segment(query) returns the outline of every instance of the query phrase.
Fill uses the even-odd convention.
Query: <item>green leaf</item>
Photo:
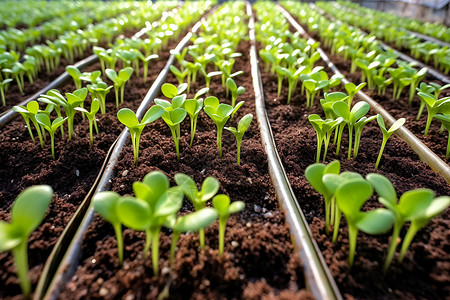
[[[220,102],[219,101],[217,97],[211,96],[209,97],[208,97],[204,100],[204,104],[205,108],[207,106],[213,107],[215,109],[218,107]]]
[[[222,215],[226,215],[228,211],[228,208],[230,204],[230,199],[227,195],[223,194],[218,194],[220,195],[215,196],[212,201],[213,206],[218,212],[220,216]]]
[[[0,221],[0,252],[7,251],[12,249],[19,245],[26,237],[19,231],[15,225],[16,224],[5,223],[7,222]]]
[[[94,209],[95,211],[100,214],[100,216],[110,223],[114,224],[121,223],[117,214],[117,205],[121,196],[117,192],[107,191],[105,192],[98,193],[92,198]]]
[[[426,209],[424,214],[426,218],[430,219],[434,217],[444,211],[450,204],[450,197],[446,196],[442,196],[433,200],[431,204]]]
[[[134,230],[138,230],[142,231],[148,229],[151,224],[151,212],[149,204],[145,201],[131,196],[125,196],[121,198],[120,197],[117,207],[116,211],[120,221],[126,226]]]
[[[220,185],[219,181],[215,178],[210,176],[206,178],[203,182],[200,192],[202,201],[206,201],[210,199],[218,192]]]
[[[179,217],[176,224],[173,228],[174,231],[179,232],[187,232],[189,231],[194,232],[199,230],[208,226],[217,219],[218,215],[217,210],[210,208],[205,208],[198,211]]]
[[[354,179],[345,182],[340,185],[336,191],[336,195],[337,203],[342,212],[347,216],[355,217],[360,210],[362,206],[372,194],[373,191],[371,186],[366,180],[362,179]]]
[[[348,106],[348,104],[342,101],[338,101],[333,104],[332,108],[335,113],[338,117],[342,117],[346,120],[349,120],[350,112]]]
[[[152,122],[158,119],[159,118],[164,114],[165,110],[164,108],[158,105],[153,105],[146,113],[141,121],[141,124],[147,124]]]
[[[160,197],[156,203],[154,215],[160,217],[167,216],[171,214],[175,214],[181,208],[182,204],[183,196],[184,196],[182,190],[178,187],[173,187],[167,190],[166,190],[164,194]]]
[[[247,130],[251,123],[253,119],[253,115],[251,114],[247,114],[239,121],[238,126],[238,130],[240,133],[244,133]]]
[[[121,123],[130,128],[135,126],[139,125],[139,122],[134,112],[127,108],[122,108],[124,109],[119,110],[117,114],[118,119]]]
[[[310,165],[306,168],[305,172],[305,176],[308,181],[313,187],[316,190],[321,194],[324,195],[328,195],[328,190],[322,180],[323,174],[324,176],[325,165],[320,163],[316,163],[311,165]]]
[[[36,120],[39,124],[43,126],[49,131],[51,131],[51,127],[52,127],[50,119],[48,115],[43,113],[40,113],[35,116]]]
[[[406,120],[405,118],[401,118],[397,120],[396,120],[393,125],[392,125],[388,131],[388,133],[392,133],[394,132],[402,126],[403,126]]]
[[[185,118],[187,114],[186,110],[181,108],[175,108],[174,110],[170,111],[170,117],[174,125],[181,123]]]
[[[30,101],[27,105],[26,107],[29,112],[33,114],[37,114],[39,111],[39,105],[37,101]]]
[[[197,188],[195,181],[189,176],[185,174],[181,173],[177,173],[176,175],[175,173],[174,179],[176,183],[182,190],[187,197],[187,198],[193,202],[195,202],[196,198],[196,195],[198,191]]]
[[[233,214],[243,210],[245,207],[245,203],[241,201],[235,201],[229,205],[228,212],[229,214]]]
[[[397,203],[397,197],[395,189],[390,180],[388,179],[384,176],[380,174],[372,173],[371,173],[366,176],[366,178],[374,188],[379,196],[390,202],[391,204],[396,205]]]
[[[366,233],[374,235],[377,234],[382,234],[388,232],[391,228],[394,222],[394,217],[393,213],[386,209],[378,208],[361,214],[359,219],[356,224],[357,228]]]
[[[177,87],[175,85],[168,83],[166,83],[162,85],[161,90],[164,96],[171,99],[175,97],[178,93]]]
[[[169,179],[167,177],[163,172],[159,171],[153,171],[144,176],[142,182],[145,184],[149,187],[151,191],[149,197],[155,201],[155,202],[163,195],[165,191],[169,189],[170,185]]]
[[[398,206],[398,209],[401,215],[405,217],[406,220],[411,220],[423,216],[426,210],[433,200],[434,198],[434,192],[429,189],[418,189],[405,192],[400,198]]]

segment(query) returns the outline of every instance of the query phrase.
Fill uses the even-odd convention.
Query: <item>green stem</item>
[[[119,107],[119,92],[118,88],[114,87],[115,91],[116,103],[117,110]]]
[[[146,241],[143,253],[145,259],[146,258],[148,257],[148,253],[150,248],[152,235],[151,231],[148,228],[146,231],[145,229],[146,235]]]
[[[450,134],[449,132],[448,142],[447,144],[446,157],[448,160],[450,153]]]
[[[224,221],[223,218],[219,218],[219,255],[222,255],[224,250],[225,228],[226,230],[226,218]]]
[[[53,159],[55,159],[55,155],[54,142],[54,131],[53,133],[51,132],[50,131],[51,146],[51,150]]]
[[[31,129],[29,120],[28,118],[24,118],[25,120],[28,131],[32,139],[33,143],[35,143],[35,139]]]
[[[120,103],[123,103],[124,101],[124,91],[125,83],[120,89],[121,96],[121,100]]]
[[[219,156],[221,159],[222,155],[222,134],[223,128],[219,126],[217,126],[217,143],[219,152]]]
[[[330,202],[329,200],[325,200],[325,231],[327,235],[329,234],[330,218],[330,211],[331,207]]]
[[[280,97],[281,93],[282,84],[283,78],[283,76],[278,76],[278,86],[277,93],[277,97]]]
[[[171,130],[174,141],[176,150],[177,158],[178,162],[180,160],[179,147],[179,141],[177,135],[177,129],[172,127],[170,128]]]
[[[237,139],[237,165],[240,165],[240,156],[241,144],[241,140],[239,139]]]
[[[396,224],[394,226],[392,237],[389,248],[387,256],[385,262],[383,270],[386,272],[390,265],[397,246],[397,240],[399,236],[401,228],[402,228],[403,222],[396,222]]]
[[[193,141],[195,136],[196,128],[197,119],[197,115],[194,115],[196,116],[190,118],[191,126],[191,132],[190,147],[192,147]]]
[[[425,130],[424,135],[427,136],[428,132],[429,129],[433,118],[433,114],[430,110],[430,108],[428,108],[428,117],[426,122],[426,126]]]
[[[179,239],[180,233],[174,231],[173,234],[170,250],[170,266],[172,270],[174,267],[174,262],[176,247],[178,239]]]
[[[123,263],[123,239],[121,225],[122,224],[118,223],[113,225],[116,237],[118,250],[119,263],[122,265]]]
[[[148,61],[146,64],[144,61],[143,68],[143,79],[145,83],[147,81],[148,67]]]
[[[152,235],[152,260],[154,275],[158,277],[159,271],[158,261],[159,257],[159,236],[160,228],[158,227],[157,229],[153,230]]]
[[[403,240],[402,246],[400,251],[399,262],[401,263],[403,260],[407,250],[409,247],[415,235],[420,228],[421,227],[415,226],[412,222]]]
[[[348,224],[349,240],[349,263],[350,269],[353,265],[354,261],[354,257],[356,248],[356,244],[357,240],[358,229],[356,226]]]
[[[316,163],[319,163],[320,159],[321,149],[323,140],[322,136],[320,136],[319,132],[316,133],[317,139],[317,148],[316,159]]]
[[[293,82],[292,84],[289,80],[288,91],[287,105],[288,104],[290,104],[291,97],[293,88]]]
[[[41,146],[42,150],[44,147],[44,142],[40,126],[35,119],[31,119],[35,127],[36,131],[37,131]]]
[[[336,204],[335,209],[335,217],[334,222],[333,235],[332,242],[335,243],[337,239],[338,234],[340,225],[341,213],[341,212],[338,206]]]
[[[324,140],[324,146],[325,144],[323,156],[323,161],[325,161],[327,153],[330,140],[331,136],[331,132],[330,132],[326,134]]]
[[[330,225],[333,225],[334,223],[335,207],[335,198],[336,197],[332,196],[330,202]]]
[[[351,157],[352,147],[353,131],[353,126],[349,124],[348,127],[349,137],[348,154],[348,159],[347,157],[348,161]]]
[[[383,139],[379,154],[375,165],[375,169],[377,169],[381,159],[385,146],[389,137],[385,138],[383,135]]]
[[[89,120],[89,126],[90,140],[90,144],[93,145],[93,119],[89,119],[88,122]]]
[[[337,143],[336,152],[336,156],[338,156],[339,155],[340,147],[341,142],[342,138],[343,131],[345,127],[345,124],[341,124],[343,125],[339,125],[339,130]]]
[[[5,96],[5,92],[3,87],[0,87],[0,90],[2,101],[3,106],[6,106]]]
[[[16,266],[20,284],[23,293],[27,298],[31,291],[31,284],[28,275],[28,264],[27,243],[27,239],[23,242],[22,242],[12,249],[14,260]]]
[[[202,229],[199,229],[199,235],[200,247],[203,251],[205,248],[205,233],[204,228],[200,228]]]
[[[67,118],[68,124],[68,136],[69,140],[71,140],[73,133],[73,123],[74,121],[73,116],[68,116],[68,120]]]

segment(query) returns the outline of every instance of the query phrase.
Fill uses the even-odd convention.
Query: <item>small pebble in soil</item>
[[[100,296],[104,297],[109,294],[109,292],[106,288],[102,287],[101,289],[100,287],[99,294]]]
[[[261,207],[260,206],[255,204],[254,206],[254,210],[256,213],[260,213],[261,211]]]
[[[268,212],[264,214],[264,217],[267,218],[272,218],[273,216],[272,212]]]
[[[249,221],[247,224],[246,222],[246,227],[249,228],[253,227],[252,226],[252,225]]]
[[[80,172],[77,168],[76,172],[76,176],[79,177],[80,176]]]
[[[251,178],[249,177],[248,176],[247,180],[251,185],[253,183]]]
[[[122,189],[125,188],[125,185],[121,184],[123,185],[120,185],[121,190]]]
[[[123,177],[127,176],[129,171],[128,170],[124,170],[122,173],[122,177]]]
[[[164,275],[171,273],[170,272],[170,268],[166,267],[163,267],[161,271],[161,274]]]
[[[206,170],[207,169],[202,169],[201,172],[201,174],[204,174]]]
[[[245,277],[244,274],[240,274],[242,275],[239,275],[239,279],[242,280],[244,280]]]
[[[98,278],[96,282],[96,283],[100,285],[103,284],[104,280],[103,278]]]
[[[231,244],[233,248],[235,248],[239,246],[239,243],[236,241],[232,241]]]
[[[266,201],[269,199],[270,195],[268,194],[266,194],[264,198],[265,202]]]
[[[93,264],[95,264],[96,263],[96,259],[92,259],[91,262]]]

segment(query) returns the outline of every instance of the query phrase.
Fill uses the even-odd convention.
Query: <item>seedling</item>
[[[153,171],[145,176],[142,182],[133,182],[133,189],[136,197],[128,196],[121,197],[117,205],[117,213],[122,224],[132,229],[146,232],[146,243],[144,251],[145,258],[152,243],[152,260],[154,275],[158,277],[159,271],[158,263],[159,255],[159,234],[162,226],[175,216],[182,206],[183,194],[180,188],[176,187],[170,188],[168,177],[160,171]]]
[[[199,211],[205,208],[206,202],[209,200],[218,192],[220,184],[218,180],[213,177],[208,177],[204,180],[200,191],[198,191],[197,186],[195,182],[192,178],[187,175],[181,173],[177,173],[174,178],[176,183],[182,190],[186,196],[192,203],[196,211]],[[205,243],[204,230],[199,228],[199,237],[201,250],[205,248]]]
[[[87,111],[85,108],[77,107],[74,109],[81,112],[88,118],[89,126],[90,142],[92,146],[93,144],[93,126],[95,126],[96,133],[99,134],[97,124],[95,117],[96,114],[100,108],[100,102],[96,97],[92,102],[91,104],[90,111]]]
[[[145,83],[147,81],[148,73],[148,69],[149,63],[150,61],[159,57],[157,54],[153,54],[146,57],[140,52],[139,51],[138,55],[140,59],[143,63],[143,79]]]
[[[243,210],[245,206],[245,203],[241,201],[236,201],[230,204],[230,199],[227,195],[221,194],[214,197],[212,201],[213,207],[216,209],[219,216],[219,255],[223,255],[225,235],[226,225],[228,219],[231,214],[236,213]]]
[[[31,291],[31,284],[28,275],[28,255],[27,251],[28,245],[28,240],[31,233],[37,228],[44,218],[52,197],[53,191],[51,187],[46,185],[38,185],[26,189],[16,198],[11,210],[11,223],[0,221],[0,251],[2,252],[11,250],[13,255],[22,291],[25,297],[28,297]]]
[[[189,73],[189,70],[187,69],[183,71],[180,71],[176,66],[172,65],[170,66],[170,70],[174,75],[177,79],[180,85],[181,84],[184,82],[184,80]]]
[[[424,101],[427,108],[428,114],[424,135],[426,136],[427,134],[433,118],[437,113],[442,112],[447,113],[450,107],[450,97],[447,97],[439,99],[433,95],[420,92],[419,91],[418,95],[422,101]]]
[[[232,78],[228,78],[226,82],[228,88],[231,92],[232,96],[232,107],[234,108],[236,104],[236,101],[237,97],[245,92],[245,88],[242,86],[240,86],[238,87],[234,80]]]
[[[212,208],[204,208],[200,210],[177,218],[173,217],[167,226],[173,230],[173,235],[170,250],[170,265],[172,269],[174,266],[174,262],[176,246],[178,240],[181,233],[186,232],[194,232],[198,231],[204,233],[204,229],[217,219],[218,215],[217,211]]]
[[[354,126],[355,132],[355,138],[353,154],[353,158],[356,158],[359,150],[360,143],[362,132],[363,127],[369,122],[376,119],[377,116],[373,116],[369,117],[368,118],[364,116],[357,121]]]
[[[427,68],[423,68],[418,71],[417,71],[414,69],[412,69],[411,80],[409,96],[409,102],[408,100],[409,105],[411,105],[416,90],[419,85],[419,84],[423,79],[425,77],[428,70]]]
[[[119,105],[119,89],[120,91],[120,103],[123,103],[124,99],[124,90],[126,82],[128,81],[133,73],[134,69],[130,67],[126,67],[126,68],[120,70],[118,74],[112,69],[106,69],[105,71],[106,75],[113,83],[116,99],[116,106],[118,109]]]
[[[363,205],[372,194],[373,191],[371,186],[365,179],[354,179],[343,183],[336,189],[336,197],[337,205],[344,215],[348,223],[349,241],[349,264],[351,268],[354,261],[354,255],[356,248],[357,235],[359,230],[371,234],[382,234],[387,232],[392,226],[394,222],[394,216],[389,210],[381,208],[375,209],[368,212],[361,212],[360,210]]]
[[[23,117],[27,126],[30,135],[34,144],[35,140],[32,130],[31,129],[31,128],[29,120],[31,120],[38,134],[38,135],[40,142],[42,148],[44,148],[44,142],[40,126],[37,122],[35,117],[39,112],[39,106],[38,102],[33,100],[28,103],[27,103],[26,107],[24,106],[15,106],[13,107],[13,111],[20,113]]]
[[[133,151],[134,155],[134,161],[136,165],[138,160],[139,150],[140,137],[145,126],[145,125],[150,123],[156,120],[163,115],[165,111],[162,107],[158,105],[154,105],[148,110],[140,122],[134,112],[127,108],[120,109],[117,115],[119,121],[123,124],[129,129],[132,142]]]
[[[66,67],[66,70],[71,77],[73,78],[76,88],[76,89],[80,89],[82,88],[82,84],[81,79],[82,74],[78,68],[74,66],[70,65]]]
[[[6,106],[5,95],[5,93],[8,87],[10,82],[12,82],[12,80],[11,78],[7,78],[0,82],[0,92],[3,105],[4,106]]]
[[[49,116],[44,113],[40,113],[36,115],[36,120],[42,127],[42,128],[46,129],[49,133],[51,141],[51,150],[53,159],[55,159],[54,141],[54,137],[56,130],[69,118],[58,117],[52,122],[51,123]]]
[[[345,120],[341,117],[334,120],[330,119],[322,120],[319,115],[313,114],[308,116],[309,121],[316,131],[317,139],[317,145],[316,162],[318,163],[320,160],[320,156],[323,142],[325,143],[325,147],[323,156],[323,160],[325,160],[328,148],[331,135],[334,129],[341,124]]]
[[[203,74],[205,78],[206,86],[208,88],[209,88],[212,77],[220,75],[222,75],[222,72],[220,71],[215,71],[208,73],[203,69],[200,69],[200,70]]]
[[[241,107],[244,101],[239,102],[234,109],[232,106],[222,103],[220,104],[218,98],[212,96],[205,99],[204,104],[204,110],[207,115],[215,122],[217,129],[217,143],[219,151],[219,157],[222,157],[222,136],[223,128],[232,115]]]
[[[450,197],[446,196],[435,198],[433,191],[426,189],[418,189],[405,192],[397,203],[397,197],[396,192],[391,182],[383,175],[371,173],[367,175],[367,179],[372,185],[379,196],[378,200],[392,212],[395,218],[393,233],[388,252],[384,266],[385,273],[390,265],[397,246],[397,241],[404,223],[410,221],[411,224],[403,241],[400,253],[399,260],[401,262],[411,242],[418,230],[426,226],[429,221],[447,208],[450,204]]]
[[[366,86],[366,82],[364,82],[360,83],[357,87],[354,83],[348,82],[349,83],[345,84],[345,88],[349,96],[347,100],[347,101],[349,108],[351,107],[353,100],[354,96],[363,88]]]
[[[233,133],[236,138],[237,144],[237,165],[240,165],[240,151],[242,139],[244,134],[252,122],[253,116],[252,114],[247,114],[239,121],[238,126],[237,128],[231,127],[224,127],[224,128],[232,133]]]
[[[118,215],[118,203],[121,196],[115,192],[107,191],[105,192],[98,193],[92,198],[94,209],[95,211],[100,214],[100,216],[110,223],[111,223],[114,229],[116,237],[118,250],[119,263],[122,265],[123,263],[123,247],[122,224]]]
[[[446,128],[449,133],[450,133],[450,118],[450,114],[438,114],[433,117],[441,121],[443,127],[444,126]],[[450,153],[450,134],[449,134],[448,142],[447,147],[446,153],[446,157],[448,160]]]
[[[406,120],[407,119],[403,118],[398,119],[387,131],[382,115],[378,114],[377,117],[377,121],[381,130],[383,134],[383,139],[382,143],[377,160],[375,165],[375,169],[377,169],[386,144],[390,136],[397,130],[402,126],[403,126]]]
[[[201,96],[209,92],[209,88],[204,88],[200,90],[199,90],[194,97],[194,99],[188,99],[184,101],[183,106],[190,118],[191,132],[190,147],[192,147],[193,142],[195,135],[198,115],[201,110],[203,107],[203,99],[197,99]]]
[[[104,82],[99,82],[88,85],[87,86],[87,87],[91,95],[92,100],[93,99],[97,98],[99,100],[100,104],[100,109],[102,114],[106,114],[106,96],[110,91],[113,87],[114,86],[109,86]]]

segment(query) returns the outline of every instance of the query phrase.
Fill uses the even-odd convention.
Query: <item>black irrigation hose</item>
[[[303,264],[306,281],[307,286],[316,299],[342,299],[340,292],[328,268],[320,250],[312,235],[311,231],[304,215],[300,207],[290,184],[277,150],[270,124],[265,108],[263,87],[258,64],[258,59],[255,44],[254,21],[249,3],[247,9],[250,16],[250,23],[249,21],[251,47],[250,54],[252,70],[252,75],[255,94],[256,112],[260,128],[262,142],[265,148],[267,156],[269,171],[277,197],[281,206],[285,213],[286,219],[290,227],[291,233],[295,242],[296,249]]]
[[[75,233],[71,242],[68,246],[64,256],[44,298],[47,299],[56,299],[61,289],[75,271],[81,254],[81,248],[83,235],[94,218],[94,210],[90,204],[88,209]],[[121,151],[128,140],[129,132],[126,127],[117,139],[113,149],[106,165],[103,173],[95,190],[91,197],[96,193],[109,190],[110,180],[114,175],[114,168],[119,158]],[[169,70],[175,59],[174,55],[171,54],[164,68],[154,82],[143,100],[136,113],[138,120],[142,118],[147,109],[156,97],[168,74]],[[213,12],[216,8],[214,7],[207,12],[193,27],[191,31],[182,39],[175,49],[182,50],[189,42],[192,36],[200,27],[207,16]]]
[[[400,138],[406,142],[419,157],[424,162],[434,171],[444,178],[450,184],[450,167],[432,151],[418,138],[405,127],[403,125],[394,133]],[[359,98],[369,103],[372,109],[377,113],[381,114],[385,120],[387,125],[390,126],[396,121],[382,106],[362,91],[357,92]],[[313,40],[295,20],[282,6],[278,5],[279,9],[288,20],[295,28],[295,29],[308,38]],[[334,73],[343,75],[339,70],[329,59],[323,50],[319,46],[318,50],[322,59],[326,62],[328,66]],[[341,82],[345,84],[349,82],[344,76]]]
[[[450,83],[450,77],[445,75],[442,73],[436,70],[430,66],[423,63],[389,46],[383,42],[377,39],[381,47],[386,51],[391,51],[399,56],[399,58],[409,63],[413,63],[422,68],[427,68],[429,72],[426,72],[435,78],[448,84]],[[310,7],[316,11],[324,16],[327,13],[313,3],[309,3]],[[342,22],[333,17],[328,14],[328,18],[332,21],[338,24],[342,24]],[[352,27],[357,28],[351,25],[349,25]]]

